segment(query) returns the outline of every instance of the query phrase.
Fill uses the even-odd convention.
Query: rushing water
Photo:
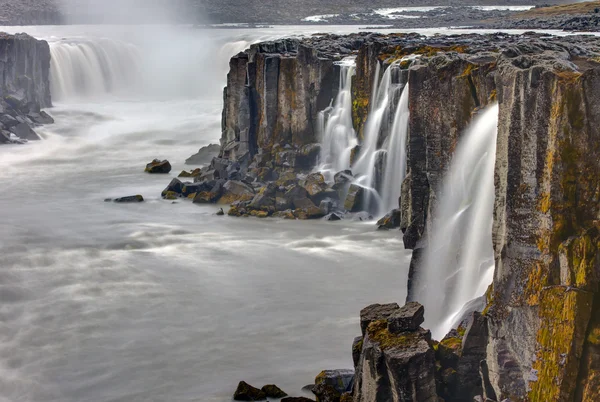
[[[245,380],[258,386],[274,382],[295,396],[323,368],[352,368],[350,344],[359,331],[358,312],[372,302],[403,301],[409,253],[403,250],[399,232],[377,233],[371,225],[355,222],[309,222],[215,217],[216,207],[161,200],[160,191],[184,166],[183,161],[200,147],[219,139],[222,92],[229,57],[257,40],[286,34],[282,27],[274,32],[231,30],[164,32],[153,36],[126,27],[127,34],[111,35],[97,27],[34,27],[33,34],[50,39],[53,58],[51,75],[56,107],[49,110],[57,122],[40,130],[44,141],[0,148],[0,375],[0,401],[229,401],[238,381]],[[173,165],[172,175],[154,176],[143,173],[144,165],[154,157],[168,158]],[[147,202],[130,206],[103,202],[104,198],[140,193]]]
[[[445,177],[439,203],[434,214],[433,224],[429,234],[429,242],[422,268],[419,274],[415,299],[424,304],[426,311],[426,326],[432,329],[432,334],[439,339],[447,333],[454,323],[456,317],[466,303],[482,295],[492,280],[494,264],[492,241],[492,215],[494,200],[494,171],[498,117],[498,104],[489,107],[474,119],[461,139],[454,155],[449,171]]]

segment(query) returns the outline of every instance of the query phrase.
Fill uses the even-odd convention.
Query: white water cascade
[[[352,120],[352,111],[351,88],[352,77],[355,73],[355,58],[347,58],[338,63],[340,66],[340,82],[338,94],[332,106],[319,113],[318,118],[319,130],[321,137],[321,148],[317,170],[321,172],[327,181],[332,181],[336,173],[350,168],[350,163],[351,151],[358,143]]]
[[[100,39],[92,41],[72,42],[55,42],[51,44],[51,91],[53,99],[59,101],[72,98],[84,98],[117,92],[125,92],[139,86],[141,62],[141,56],[137,47],[133,45],[118,41],[106,39]]]
[[[409,103],[408,85],[401,84],[399,63],[404,59],[396,61],[387,68],[379,81],[380,65],[377,65],[369,114],[364,131],[364,139],[357,158],[351,166],[351,153],[358,143],[352,120],[351,79],[355,72],[355,59],[346,59],[341,62],[340,90],[333,105],[319,114],[319,124],[321,135],[321,153],[316,170],[321,172],[327,181],[332,181],[335,173],[349,168],[355,176],[353,183],[363,187],[366,191],[363,205],[365,209],[381,216],[398,206],[402,182],[406,172],[406,142],[408,131]],[[390,119],[392,112],[393,117],[386,140],[380,145],[381,135],[384,130],[384,123]],[[394,99],[398,99],[401,90],[400,99],[394,111],[390,110]],[[378,171],[377,165],[382,167],[382,171]]]
[[[398,203],[401,193],[401,186],[406,174],[406,145],[408,133],[409,115],[409,87],[407,83],[404,87],[396,110],[392,127],[385,146],[386,153],[383,182],[381,194],[381,204],[379,210],[379,215],[382,215],[395,208],[398,208]]]
[[[494,263],[491,234],[494,197],[494,171],[498,117],[498,104],[487,108],[475,118],[460,141],[443,184],[441,195],[430,231],[428,246],[417,279],[414,299],[424,304],[426,313],[425,326],[431,328],[434,338],[441,339],[456,323],[464,306],[469,302],[484,294],[493,277]]]

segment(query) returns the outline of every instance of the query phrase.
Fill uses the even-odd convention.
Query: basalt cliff
[[[595,401],[600,399],[600,114],[600,40],[592,36],[554,37],[534,33],[516,36],[502,34],[423,37],[415,34],[380,35],[364,33],[347,36],[320,35],[300,40],[286,40],[258,44],[232,58],[224,95],[223,128],[220,153],[190,186],[206,183],[203,192],[192,196],[233,205],[229,214],[274,215],[293,217],[321,216],[333,210],[343,217],[346,210],[360,210],[361,194],[352,193],[352,171],[340,172],[331,183],[314,170],[319,158],[319,112],[327,108],[340,91],[341,61],[352,55],[356,70],[351,83],[352,124],[359,140],[353,158],[363,146],[365,128],[372,113],[374,87],[391,64],[398,70],[390,80],[408,86],[409,108],[406,172],[393,221],[388,227],[400,227],[406,248],[414,249],[409,281],[409,304],[403,308],[396,304],[370,306],[361,312],[362,335],[356,339],[352,350],[357,368],[352,388],[332,400],[380,401],[470,401],[474,399],[496,401]],[[499,112],[494,176],[495,190],[492,237],[495,263],[494,279],[485,296],[485,309],[471,313],[440,342],[433,340],[428,330],[421,328],[423,309],[413,297],[420,273],[422,252],[426,249],[443,179],[464,130],[478,110],[497,103]],[[387,142],[392,116],[383,119],[377,143]]]
[[[0,32],[0,144],[7,143],[20,143],[30,140],[38,140],[38,136],[33,129],[38,125],[52,123],[53,119],[40,108],[51,107],[49,75],[50,65],[50,50],[47,42],[38,40],[26,34],[9,35]]]

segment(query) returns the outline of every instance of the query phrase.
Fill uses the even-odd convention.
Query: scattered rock
[[[350,212],[357,212],[363,210],[364,198],[365,193],[364,188],[355,184],[351,184],[349,188],[344,204],[345,209]]]
[[[332,212],[334,213],[327,214],[323,219],[329,221],[337,221],[342,220],[342,217],[336,213]]]
[[[340,394],[350,390],[353,382],[354,376],[354,370],[350,369],[337,369],[335,370],[324,370],[316,376],[315,381],[315,385],[327,385],[332,387],[338,394],[338,400]],[[313,391],[319,397],[317,393]]]
[[[177,176],[179,177],[188,178],[192,177],[196,177],[200,175],[201,174],[201,170],[202,169],[198,168],[187,172],[189,171],[181,171],[181,173]]]
[[[316,384],[313,388],[312,392],[316,395],[318,402],[339,402],[341,395],[335,388],[330,385],[326,384]]]
[[[384,230],[395,229],[400,227],[401,213],[401,209],[394,209],[387,214],[377,222],[378,228],[380,230]]]
[[[282,398],[287,396],[289,395],[275,385],[271,384],[267,385],[264,385],[261,389],[268,398]]]
[[[113,201],[117,203],[134,203],[143,202],[144,200],[143,196],[141,195],[136,195],[132,196],[128,196],[114,199]]]
[[[238,385],[238,386],[234,394],[233,399],[239,401],[255,401],[266,400],[266,394],[261,390],[252,386],[242,380]]]
[[[167,187],[161,193],[162,197],[166,197],[167,193],[172,192],[170,193],[181,194],[182,192],[183,184],[179,179],[175,178],[173,178]]]
[[[220,208],[218,212],[216,214],[217,216],[221,216],[225,215],[223,208]]]
[[[171,170],[171,166],[169,162],[170,161],[165,160],[161,161],[162,160],[155,159],[150,163],[146,165],[145,172],[151,173],[154,174],[166,174],[170,172]]]

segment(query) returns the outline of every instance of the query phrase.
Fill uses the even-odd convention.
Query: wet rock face
[[[420,328],[417,322],[422,322],[423,307],[416,303],[400,308],[396,303],[384,305],[373,305],[366,308],[361,312],[361,328],[367,324],[361,342],[355,342],[356,348],[360,345],[353,396],[355,402],[387,401],[402,402],[406,401],[423,402],[438,402],[435,375],[435,359],[430,332]],[[405,320],[411,325],[398,325],[399,320]]]

